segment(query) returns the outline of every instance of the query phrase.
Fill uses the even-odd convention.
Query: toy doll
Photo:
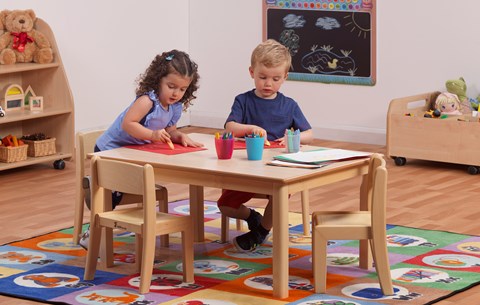
[[[443,116],[443,114],[452,115],[462,115],[462,112],[460,110],[460,101],[457,95],[448,92],[444,92],[439,94],[435,101],[434,109],[436,109],[440,111]]]

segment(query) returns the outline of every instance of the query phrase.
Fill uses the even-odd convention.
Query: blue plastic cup
[[[247,155],[248,160],[262,160],[263,153],[265,140],[264,137],[246,137],[245,139],[246,143]]]
[[[300,148],[300,134],[293,134],[291,135],[287,135],[287,143],[286,143],[288,153],[294,153],[299,152]]]

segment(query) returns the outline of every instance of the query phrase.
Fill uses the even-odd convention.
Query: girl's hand
[[[204,146],[202,143],[196,142],[189,138],[187,134],[181,133],[180,133],[178,139],[180,143],[178,143],[186,147],[190,146],[191,147],[202,147]]]
[[[171,137],[169,133],[164,129],[159,129],[161,130],[153,130],[152,132],[151,141],[154,142],[160,142],[167,143],[172,140],[170,139]]]

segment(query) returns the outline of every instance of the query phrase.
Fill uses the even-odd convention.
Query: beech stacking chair
[[[382,291],[384,295],[393,295],[393,289],[390,270],[387,246],[386,231],[386,206],[387,172],[385,165],[385,161],[380,154],[373,154],[371,157],[367,179],[368,199],[369,211],[315,211],[312,215],[313,247],[312,255],[313,257],[313,269],[315,289],[316,293],[326,293],[327,269],[327,244],[328,240],[369,240],[369,242],[375,264],[375,267]]]
[[[90,280],[94,279],[99,253],[101,239],[103,243],[100,261],[108,267],[113,266],[113,245],[112,232],[114,228],[124,230],[135,233],[136,241],[135,251],[136,255],[136,267],[140,274],[140,281],[139,292],[143,294],[149,292],[150,288],[155,254],[156,236],[180,232],[182,237],[182,252],[183,282],[192,283],[194,279],[193,266],[193,221],[191,215],[175,215],[156,211],[154,168],[149,164],[142,166],[136,164],[113,160],[103,159],[95,155],[92,160],[91,177],[92,183],[91,187],[92,193],[91,220],[89,245],[85,268],[84,279]],[[142,196],[142,204],[135,206],[111,210],[111,190]],[[102,229],[106,230],[102,239]]]
[[[85,170],[85,161],[87,158],[88,154],[93,153],[94,151],[95,144],[98,138],[106,129],[97,129],[95,130],[77,132],[76,137],[76,155],[75,159],[76,165],[76,191],[74,216],[73,243],[78,244],[80,236],[82,235],[82,229],[84,213],[84,203],[86,194],[85,186],[83,185],[84,177],[87,177]],[[159,211],[164,212],[168,212],[168,192],[166,188],[156,184],[156,198],[159,203]],[[142,198],[140,196],[129,194],[123,194],[122,200],[121,204],[129,204],[142,202]],[[168,246],[168,236],[164,236],[161,238],[162,246]]]

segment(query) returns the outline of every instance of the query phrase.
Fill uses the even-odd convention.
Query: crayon
[[[167,143],[170,148],[170,149],[174,150],[174,146],[171,140],[169,139],[167,139],[166,143]]]

